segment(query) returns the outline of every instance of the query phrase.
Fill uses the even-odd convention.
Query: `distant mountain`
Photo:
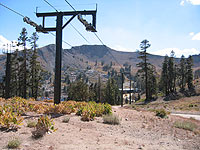
[[[81,69],[85,68],[96,62],[104,62],[104,64],[110,64],[111,61],[116,64],[117,64],[115,60],[116,60],[122,65],[126,63],[130,65],[132,65],[133,69],[137,69],[136,64],[141,61],[137,58],[139,56],[138,52],[125,52],[117,51],[105,46],[101,45],[83,45],[81,46],[77,46],[70,49],[64,49],[62,55],[62,70],[65,72],[66,68]],[[55,64],[55,56],[56,48],[54,44],[52,44],[38,49],[39,60],[44,68],[46,70],[53,73]],[[162,63],[164,59],[164,57],[163,56],[153,55],[149,55],[148,60],[149,58],[149,62],[153,64],[158,70],[161,69]],[[1,77],[1,80],[5,70],[5,62],[6,58],[5,55],[0,55],[0,79]],[[194,64],[194,68],[200,67],[200,55],[195,55],[193,56]],[[180,59],[176,59],[177,62]]]
[[[133,66],[134,67],[136,67],[136,64],[141,61],[136,57],[140,56],[138,54],[138,52],[127,52],[117,51],[105,46],[99,45],[85,45],[81,46],[73,47],[73,48],[67,51],[71,53],[71,54],[80,55],[92,62],[99,61],[97,62],[104,61],[105,64],[109,64],[111,61],[116,63],[116,60],[122,65],[126,63],[127,63]],[[162,65],[163,58],[162,56],[150,55],[149,58],[150,62],[159,67],[161,63]]]

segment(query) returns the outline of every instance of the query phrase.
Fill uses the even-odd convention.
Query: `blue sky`
[[[191,54],[200,54],[200,0],[92,0],[67,0],[78,10],[82,10],[95,9],[95,3],[98,3],[97,12],[97,33],[106,45],[114,49],[124,51],[135,51],[139,48],[140,42],[144,39],[150,40],[151,46],[148,51],[153,54],[164,55],[169,54],[171,50],[175,50],[175,56],[180,57],[183,53],[186,57]],[[25,27],[30,35],[36,30],[29,25],[23,22],[22,17],[19,16],[1,6],[0,7],[0,16],[1,20],[0,27],[0,42],[8,40],[10,41],[15,40],[18,38],[22,28]],[[39,12],[49,12],[54,11],[49,5],[42,0],[1,0],[0,2],[28,17],[40,25],[42,22],[41,18],[37,18],[35,14],[36,7],[39,6]],[[89,43],[87,43],[69,24],[63,31],[63,39],[67,42],[74,46],[82,45],[85,44],[101,44],[93,33],[85,31],[84,26],[75,18],[71,23],[86,37]],[[40,38],[38,42],[40,48],[41,47],[50,44],[55,43],[55,38],[51,35],[39,33]],[[64,0],[47,0],[60,11],[70,11],[72,10]],[[55,18],[50,18],[47,22],[49,26],[55,26]],[[63,43],[63,48],[70,48],[69,46]],[[88,20],[92,19],[87,17]]]

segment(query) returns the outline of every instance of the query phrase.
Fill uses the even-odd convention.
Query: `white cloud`
[[[173,50],[175,53],[175,57],[176,57],[180,58],[183,54],[186,58],[187,57],[190,55],[200,54],[200,50],[199,52],[198,50],[194,48],[188,49],[171,48],[167,48],[160,50],[152,52],[153,53],[149,52],[152,54],[164,56],[166,55],[170,56],[171,51]]]
[[[112,49],[119,51],[130,52],[134,52],[134,50],[132,49],[126,48],[120,45],[114,45],[116,46],[112,46],[111,45]]]
[[[183,0],[180,2],[181,7],[182,6],[184,6],[185,1]]]
[[[188,2],[192,4],[193,5],[200,5],[200,0],[185,0]]]
[[[180,3],[181,6],[184,6],[185,2],[187,2],[193,5],[200,5],[200,0],[182,0]]]
[[[193,35],[192,40],[200,40],[200,32],[198,33]]]
[[[190,32],[189,35],[192,36],[194,35],[194,32]]]

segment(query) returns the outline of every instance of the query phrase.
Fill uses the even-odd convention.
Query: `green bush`
[[[84,107],[82,111],[81,118],[82,121],[90,121],[94,120],[94,119],[96,115],[96,111],[94,106],[92,105],[88,105]]]
[[[189,107],[194,107],[194,105],[193,104],[189,104]]]
[[[112,114],[112,108],[110,104],[106,103],[107,104],[103,104],[104,108],[104,110],[103,114],[106,114],[104,115],[108,114]]]
[[[19,148],[19,147],[21,143],[19,140],[20,139],[15,138],[11,140],[10,140],[7,145],[8,148],[13,149]]]
[[[163,109],[159,109],[157,110],[156,111],[156,116],[161,117],[159,118],[163,118],[167,117],[167,112]]]
[[[114,114],[110,114],[103,116],[103,123],[108,124],[115,125],[119,125],[120,124],[120,120],[118,116]]]
[[[95,117],[99,117],[103,115],[110,114],[112,113],[112,109],[111,105],[107,104],[107,103],[105,104],[97,103],[93,101],[91,101],[87,103],[86,104],[81,106],[82,107],[79,107],[76,113],[76,115],[80,115],[81,116],[81,120],[84,121],[89,121],[94,120]]]

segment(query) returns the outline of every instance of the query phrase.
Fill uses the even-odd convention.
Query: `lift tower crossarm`
[[[54,104],[58,104],[60,103],[61,93],[61,75],[62,57],[62,29],[63,29],[78,15],[91,15],[92,17],[92,24],[85,25],[87,31],[96,32],[96,10],[94,11],[77,11],[59,12],[40,13],[36,13],[36,16],[39,17],[43,17],[43,22],[42,26],[37,27],[36,30],[36,31],[45,33],[51,31],[56,31],[56,49],[55,66],[55,73],[54,92]],[[56,27],[53,27],[45,28],[45,17],[53,17],[51,16],[57,17],[56,22]],[[71,16],[71,17],[63,26],[63,16]]]
[[[62,14],[62,16],[71,16],[80,14],[83,15],[96,15],[96,9],[95,11],[91,10],[89,11],[74,11],[60,12],[55,12],[41,13],[36,13],[36,16],[39,17],[57,16],[58,13]]]
[[[36,13],[37,18],[38,17],[43,17],[43,23],[42,27],[40,26],[35,29],[39,32],[43,32],[46,33],[50,31],[56,31],[56,28],[48,27],[50,28],[45,28],[45,17],[59,16],[58,15],[59,13],[62,17],[65,16],[72,16],[65,24],[62,28],[63,30],[71,21],[71,20],[78,15],[91,15],[93,17],[92,22],[92,24],[88,26],[89,25],[85,25],[87,31],[96,32],[96,9],[95,11],[91,10],[87,11],[83,10],[85,11],[76,11],[60,12],[54,12]]]

